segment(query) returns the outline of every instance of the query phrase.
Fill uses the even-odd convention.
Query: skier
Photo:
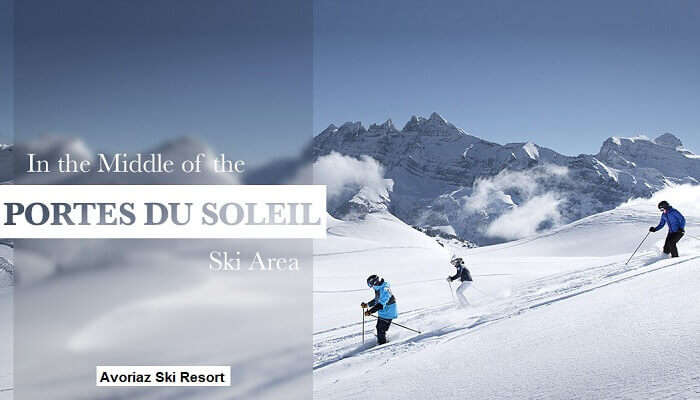
[[[662,201],[657,205],[662,214],[661,219],[658,226],[649,228],[650,232],[655,232],[661,229],[668,223],[668,233],[664,245],[663,252],[667,254],[671,253],[671,257],[678,257],[678,250],[675,244],[684,236],[685,219],[681,213],[670,205],[667,201]]]
[[[395,296],[391,292],[389,283],[385,281],[376,275],[372,275],[367,278],[367,285],[374,290],[376,297],[367,303],[362,302],[361,306],[365,311],[365,315],[369,316],[373,313],[378,311],[378,315],[376,327],[377,331],[377,342],[379,345],[387,343],[386,334],[391,324],[393,319],[397,318],[398,314]]]
[[[465,307],[469,305],[469,303],[463,293],[472,283],[472,278],[470,272],[465,265],[463,259],[454,257],[452,258],[451,263],[457,270],[456,274],[452,276],[447,277],[447,281],[451,282],[459,278],[461,282],[460,286],[456,290],[456,292],[460,307]]]

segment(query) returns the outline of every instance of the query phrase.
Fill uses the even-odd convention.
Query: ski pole
[[[422,332],[405,326],[395,322],[392,322],[393,324],[416,333],[421,334]],[[378,319],[380,319],[379,318],[373,315],[371,315],[373,318]]]
[[[448,284],[450,289],[451,297],[452,295],[452,301],[455,302],[456,302],[455,296],[453,290],[452,291],[452,286],[451,284],[452,280],[448,280]],[[448,274],[451,275],[451,270],[450,271],[449,269]],[[454,258],[454,255],[453,256]]]
[[[365,311],[366,310],[362,309],[362,341],[363,345],[365,341]]]
[[[633,257],[636,253],[647,238],[651,232],[647,232],[646,236],[644,238],[637,247],[625,264],[625,266],[627,266],[629,262]]]

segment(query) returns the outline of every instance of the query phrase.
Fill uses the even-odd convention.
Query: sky
[[[196,1],[138,0],[115,1],[65,0],[54,2],[39,0],[23,0],[15,2],[15,110],[16,142],[48,134],[82,137],[93,149],[104,151],[146,151],[165,141],[185,135],[201,138],[215,150],[252,162],[280,155],[298,154],[304,142],[312,138],[312,9],[310,0],[275,1],[211,0]]]
[[[346,121],[361,121],[366,125],[391,118],[399,130],[412,115],[429,116],[434,110],[454,124],[479,137],[500,143],[531,141],[566,154],[596,153],[606,137],[643,135],[654,137],[668,131],[678,136],[689,149],[700,151],[700,2],[687,0],[669,2],[649,1],[414,1],[375,1],[359,0],[348,2],[317,0],[314,5],[314,128],[316,135],[331,123],[338,125]]]
[[[12,126],[13,116],[13,100],[12,96],[13,80],[13,74],[12,41],[13,43],[12,4],[6,0],[0,0],[0,144],[7,144],[13,142]]]
[[[691,149],[700,153],[700,2],[687,0],[669,2],[643,1],[422,1],[239,0],[165,1],[22,0],[15,5],[14,22],[8,8],[11,0],[0,0],[0,60],[3,76],[0,80],[0,141],[8,134],[13,109],[7,93],[14,86],[15,128],[18,141],[50,134],[79,136],[99,151],[134,151],[152,148],[166,140],[185,135],[200,137],[216,150],[251,160],[298,152],[307,140],[329,125],[358,120],[368,125],[391,118],[400,129],[413,114],[427,116],[434,111],[474,135],[499,143],[531,141],[566,154],[596,153],[606,137],[674,133]],[[13,48],[15,76],[11,77]]]

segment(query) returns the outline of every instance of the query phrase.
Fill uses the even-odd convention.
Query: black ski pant
[[[377,340],[379,345],[383,344],[387,342],[386,337],[386,333],[391,325],[392,321],[391,319],[377,318],[377,322],[376,326],[377,332]]]
[[[683,237],[684,234],[681,230],[676,232],[668,233],[664,245],[663,251],[666,255],[670,253],[672,257],[678,257],[678,250],[676,245],[679,240]]]

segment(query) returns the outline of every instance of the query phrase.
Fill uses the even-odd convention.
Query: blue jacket
[[[654,229],[657,231],[663,228],[667,222],[669,226],[669,233],[677,232],[685,229],[685,220],[681,213],[677,209],[670,207],[667,211],[662,214],[661,219],[659,225]]]
[[[371,287],[375,292],[375,298],[368,303],[371,313],[379,309],[378,317],[385,319],[394,319],[398,317],[398,312],[395,298],[391,292],[389,282],[384,281],[379,285]]]

